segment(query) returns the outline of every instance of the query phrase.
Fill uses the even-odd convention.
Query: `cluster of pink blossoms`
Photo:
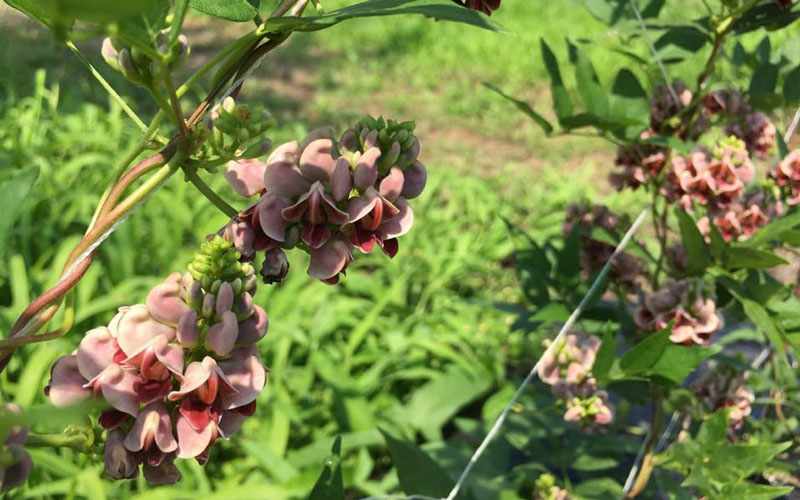
[[[605,206],[584,202],[569,204],[566,209],[566,215],[563,227],[564,235],[568,235],[577,228],[584,229],[588,232],[595,228],[615,234],[620,230],[620,218]],[[580,245],[579,254],[581,269],[588,274],[592,274],[601,270],[616,249],[613,245],[593,238],[588,234],[581,234],[579,240]],[[611,264],[610,276],[612,280],[624,286],[634,286],[637,277],[642,273],[643,263],[639,259],[627,253],[621,253]]]
[[[239,263],[240,255],[224,238],[216,237],[204,242],[185,275],[173,273],[149,292],[146,303],[121,308],[108,325],[87,332],[74,352],[57,360],[51,370],[51,380],[46,391],[54,405],[63,406],[92,396],[104,401],[111,407],[100,415],[99,423],[107,432],[104,455],[106,474],[115,479],[136,477],[141,463],[146,480],[158,483],[175,483],[181,476],[174,463],[175,458],[194,458],[202,465],[208,460],[210,449],[217,438],[227,438],[241,427],[245,419],[255,412],[256,398],[265,385],[267,373],[255,344],[267,333],[268,319],[264,309],[252,303],[257,281],[252,265]]]
[[[577,422],[585,426],[609,424],[613,418],[613,411],[608,401],[608,396],[606,392],[598,389],[596,379],[592,376],[591,371],[600,343],[600,338],[579,333],[568,333],[565,337],[554,349],[547,351],[541,360],[538,369],[539,378],[550,386],[554,395],[565,401],[567,410],[564,416],[565,421]],[[544,345],[549,346],[549,341]]]
[[[310,253],[309,275],[329,283],[336,283],[353,258],[353,247],[369,254],[376,246],[391,258],[398,252],[398,238],[409,231],[413,222],[413,213],[408,200],[419,196],[425,187],[427,175],[424,165],[417,160],[421,145],[413,132],[414,122],[401,123],[368,117],[343,133],[337,142],[331,128],[315,129],[301,144],[291,142],[278,146],[264,163],[257,160],[228,162],[225,176],[240,196],[249,197],[260,194],[259,201],[234,219],[224,231],[225,237],[232,241],[245,258],[252,258],[256,251],[266,251],[262,276],[266,282],[281,281],[289,269],[283,250],[298,247]]]
[[[775,182],[782,191],[785,202],[789,205],[793,206],[800,203],[800,150],[793,150],[773,168],[769,175]]]
[[[718,365],[715,369],[707,371],[702,377],[693,383],[691,387],[703,403],[715,411],[725,408],[729,409],[728,420],[731,431],[739,430],[742,426],[745,418],[751,414],[752,410],[751,406],[755,398],[753,391],[745,386],[746,376],[725,365]]]
[[[777,201],[770,201],[764,192],[757,192],[745,197],[741,200],[737,200],[724,212],[711,218],[705,216],[697,221],[698,230],[708,239],[710,231],[710,223],[715,226],[725,241],[744,241],[748,239],[760,228],[768,223],[772,219],[783,212],[782,204]]]
[[[714,293],[708,284],[697,278],[688,278],[680,281],[667,280],[660,289],[647,295],[635,312],[634,319],[637,327],[644,332],[653,332],[665,329],[674,320],[670,338],[673,343],[688,345],[706,345],[711,337],[721,326],[721,320],[717,313]]]
[[[10,430],[4,437],[4,441],[0,445],[0,453],[4,458],[3,462],[0,466],[0,494],[23,483],[31,473],[33,464],[30,456],[23,446],[27,439],[28,432],[26,428],[21,426],[14,426]],[[17,404],[9,403],[4,405],[0,406],[0,416],[4,413],[20,413],[21,409]]]
[[[621,171],[609,174],[609,182],[619,191],[628,188],[635,190],[642,186],[654,182],[662,171],[666,161],[666,149],[658,145],[641,142],[633,145],[618,148],[615,164],[622,167]],[[640,134],[639,139],[643,141],[658,135],[653,130],[646,130]]]
[[[679,201],[687,210],[691,210],[694,202],[706,206],[713,211],[719,211],[729,209],[734,201],[743,195],[746,184],[755,177],[755,168],[746,149],[740,141],[731,138],[721,142],[712,154],[704,150],[696,150],[684,157],[674,157],[667,173],[668,186],[663,190],[670,201]]]

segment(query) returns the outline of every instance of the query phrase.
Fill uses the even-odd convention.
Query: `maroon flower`
[[[456,3],[464,7],[482,12],[487,15],[491,15],[493,11],[499,9],[502,0],[452,0]]]

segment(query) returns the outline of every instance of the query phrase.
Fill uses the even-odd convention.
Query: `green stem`
[[[124,100],[92,65],[90,61],[82,54],[72,41],[66,41],[66,45],[87,68],[93,76],[100,84],[118,104],[122,109],[136,125],[141,131],[146,132],[148,127],[128,105]]]
[[[646,451],[642,461],[640,472],[633,486],[628,494],[627,498],[634,498],[646,488],[653,471],[656,444],[659,439],[660,433],[663,423],[664,412],[663,409],[662,396],[659,391],[654,394],[654,408],[651,423],[651,428],[646,447]]]
[[[231,54],[236,52],[244,46],[250,44],[255,43],[261,35],[256,29],[246,34],[240,38],[232,42],[213,57],[203,66],[198,70],[176,90],[176,96],[181,97],[214,67],[226,58]]]
[[[162,65],[161,72],[163,81],[167,90],[167,93],[171,108],[174,115],[173,117],[178,127],[179,133],[185,138],[189,139],[189,133],[180,105],[179,99],[176,93],[175,87],[170,74],[169,70],[166,65]]]
[[[221,211],[229,217],[235,217],[240,212],[226,202],[209,186],[200,178],[195,170],[187,168],[183,168],[184,172],[188,180],[213,204]]]
[[[72,433],[68,434],[64,433],[62,434],[29,434],[25,443],[25,447],[38,448],[69,448],[82,453],[90,451],[93,441],[88,433]]]
[[[175,119],[174,112],[169,102],[161,93],[155,84],[152,83],[148,85],[147,84],[146,88],[158,105],[161,111],[162,112],[170,116],[172,116],[175,123],[180,131],[180,127],[179,120]]]

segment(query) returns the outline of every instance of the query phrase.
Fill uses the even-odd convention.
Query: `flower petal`
[[[217,356],[224,357],[230,353],[234,346],[238,336],[238,321],[235,314],[230,311],[226,311],[221,317],[221,321],[211,326],[206,335],[205,345],[206,349],[213,351]]]
[[[293,198],[308,190],[310,183],[304,178],[299,171],[294,168],[297,160],[298,150],[298,145],[295,141],[282,145],[275,149],[268,159],[264,177],[264,184],[268,192],[280,197]]]
[[[394,201],[400,195],[403,188],[404,180],[404,175],[402,170],[398,167],[392,167],[389,174],[381,182],[379,186],[379,194],[390,201]]]
[[[257,355],[252,354],[242,359],[233,359],[219,362],[219,366],[237,392],[233,393],[227,393],[223,392],[222,397],[223,408],[228,410],[249,404],[254,401],[265,385],[267,374]],[[252,352],[247,349],[239,352]]]
[[[339,274],[352,259],[350,252],[346,244],[342,241],[338,239],[330,239],[324,245],[317,249],[312,249],[308,274],[322,280],[330,279]]]
[[[87,380],[94,378],[100,373],[109,365],[113,363],[114,357],[119,348],[116,341],[107,327],[98,327],[86,333],[84,337],[81,341],[77,353],[77,366],[82,376]]]
[[[60,407],[72,404],[87,398],[91,395],[91,391],[83,386],[88,382],[81,374],[78,368],[77,355],[69,355],[58,358],[53,365],[51,369],[51,379],[46,391],[54,406]]]
[[[267,314],[264,309],[259,306],[255,306],[253,315],[246,320],[239,323],[238,328],[238,336],[236,342],[237,345],[245,345],[254,344],[264,337],[268,329],[269,321]]]
[[[423,192],[427,182],[427,171],[424,165],[420,161],[416,161],[404,171],[404,181],[401,195],[407,199],[412,199],[417,197]]]
[[[330,180],[331,190],[334,200],[338,202],[344,200],[349,194],[353,186],[353,181],[350,169],[350,163],[346,158],[341,157],[336,160],[336,162],[333,173]]]
[[[181,316],[187,312],[190,308],[181,297],[181,288],[179,282],[170,281],[166,281],[154,287],[149,293],[146,302],[147,309],[151,316],[160,322],[175,325],[177,324]]]
[[[192,458],[196,457],[206,450],[216,436],[216,423],[210,422],[202,431],[196,431],[184,416],[180,415],[178,418],[176,428],[178,436],[178,452],[177,456],[180,458]]]
[[[120,347],[125,354],[130,356],[138,351],[156,337],[163,335],[169,342],[176,337],[175,329],[165,324],[155,320],[150,314],[147,307],[141,303],[130,307],[122,313],[116,327],[116,336]],[[113,332],[110,324],[109,329]]]
[[[304,177],[312,182],[317,181],[327,182],[330,180],[335,168],[335,161],[332,155],[332,151],[334,144],[332,140],[327,138],[315,139],[307,145],[303,150],[300,157],[299,166],[300,171]]]
[[[399,209],[397,215],[383,222],[378,229],[381,239],[386,240],[396,238],[405,234],[411,229],[413,222],[413,213],[409,204],[404,198],[398,197],[393,204]]]
[[[376,147],[371,147],[357,159],[354,171],[354,185],[358,188],[363,190],[374,185],[377,179],[378,172],[376,163],[381,155],[380,149]]]
[[[285,242],[286,222],[282,215],[283,210],[287,208],[290,204],[285,201],[272,194],[269,193],[262,198],[257,207],[258,213],[258,221],[261,228],[266,235],[276,241],[281,242]]]
[[[240,196],[247,198],[251,197],[260,192],[264,189],[264,177],[267,164],[254,159],[245,159],[238,161],[231,161],[227,162],[224,174],[225,178],[228,182]]]

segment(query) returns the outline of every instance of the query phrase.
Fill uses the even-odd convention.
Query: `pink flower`
[[[623,167],[622,172],[613,172],[609,177],[611,184],[618,190],[628,187],[634,190],[643,185],[653,181],[657,178],[666,163],[666,152],[665,148],[652,144],[639,143],[624,147],[618,148],[615,164]],[[657,134],[651,130],[645,130],[640,136],[641,141]]]
[[[634,313],[634,318],[637,328],[643,331],[652,332],[664,329],[674,320],[670,338],[672,342],[687,345],[691,344],[706,345],[711,337],[721,326],[721,319],[716,313],[715,298],[713,292],[705,283],[698,279],[689,278],[679,281],[666,281],[660,289],[646,296],[643,303]]]
[[[766,158],[775,145],[776,137],[776,129],[773,123],[762,112],[754,112],[746,115],[745,119],[728,126],[726,132],[744,141],[749,152],[756,155],[761,158]]]
[[[125,438],[124,443],[125,448],[132,452],[143,452],[149,465],[156,466],[162,462],[167,454],[175,451],[179,446],[173,434],[171,420],[166,408],[162,402],[154,402],[145,407],[138,415],[132,429]]]
[[[594,363],[595,357],[600,345],[600,339],[596,337],[578,333],[568,333],[562,341],[553,349],[546,351],[539,364],[538,371],[539,378],[552,387],[554,394],[560,398],[567,398],[575,395],[588,396],[596,391],[596,381],[591,376],[591,369]]]
[[[731,431],[738,431],[742,426],[744,421],[752,412],[751,405],[755,399],[752,391],[745,386],[746,374],[740,374],[727,365],[718,364],[693,383],[691,387],[702,401],[714,412],[722,408],[730,408],[728,415],[729,426]]]
[[[348,243],[338,238],[331,238],[323,245],[317,249],[312,249],[310,256],[310,262],[308,274],[327,283],[332,284],[338,283],[340,274],[344,274],[349,263],[353,261],[352,253]]]
[[[791,206],[797,205],[800,201],[800,150],[793,150],[773,168],[769,175],[782,190],[783,198],[786,203]]]

